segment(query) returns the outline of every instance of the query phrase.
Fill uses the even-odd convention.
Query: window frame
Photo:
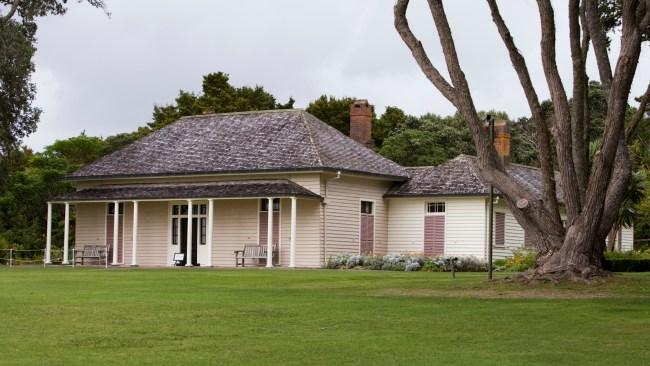
[[[360,200],[359,213],[363,215],[374,215],[375,213],[375,202],[371,200]],[[370,207],[370,212],[364,212],[364,205],[365,203],[365,207]]]
[[[424,209],[426,215],[444,215],[446,214],[447,202],[443,200],[439,201],[427,201],[426,200]],[[429,211],[430,205],[437,205],[434,207],[439,208],[441,204],[442,206],[443,211],[435,211],[433,212]]]

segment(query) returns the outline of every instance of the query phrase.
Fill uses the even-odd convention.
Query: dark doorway
[[[197,260],[198,256],[198,234],[198,219],[193,217],[192,222],[192,254],[191,263],[196,266],[199,265]],[[186,259],[183,263],[184,266],[187,262],[187,240],[188,218],[181,218],[180,229],[180,252],[184,254]]]

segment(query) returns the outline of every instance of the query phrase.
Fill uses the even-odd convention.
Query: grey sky
[[[322,94],[368,98],[381,113],[386,105],[396,105],[411,114],[434,113],[451,114],[455,110],[434,88],[423,75],[393,28],[392,19],[393,0],[240,0],[236,1],[180,0],[106,0],[112,18],[85,4],[71,2],[68,14],[62,17],[48,17],[39,22],[35,80],[38,90],[37,103],[44,111],[38,131],[26,140],[28,146],[39,149],[55,140],[73,136],[84,130],[89,134],[102,136],[131,131],[150,120],[153,105],[172,102],[180,89],[199,91],[203,74],[215,71],[228,72],[234,85],[262,85],[282,102],[292,96],[300,108]],[[485,0],[455,0],[445,2],[457,48],[478,108],[506,110],[512,118],[529,114],[520,86],[490,17]],[[539,58],[539,24],[535,0],[501,0],[501,9],[517,43],[527,60],[540,96],[545,99],[548,95]],[[413,0],[409,14],[413,28],[425,45],[435,63],[444,70],[435,31],[424,0]],[[554,1],[558,31],[558,63],[566,84],[571,80],[567,33],[566,1]],[[650,59],[645,46],[631,95],[639,95],[650,80]],[[596,79],[597,73],[592,57],[589,67],[590,76]],[[615,57],[618,46],[615,41],[613,51]]]

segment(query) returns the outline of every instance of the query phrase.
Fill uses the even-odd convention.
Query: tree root
[[[537,267],[520,274],[516,279],[520,282],[525,284],[548,283],[558,284],[564,282],[575,282],[588,284],[595,283],[599,283],[613,276],[612,273],[596,266],[591,265],[583,268],[575,268],[577,267],[555,269],[551,271],[546,271],[541,267]]]

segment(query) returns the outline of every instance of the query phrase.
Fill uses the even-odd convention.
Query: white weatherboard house
[[[430,256],[474,256],[485,260],[487,251],[488,215],[487,188],[478,176],[473,156],[460,156],[440,166],[405,168],[371,151],[371,106],[362,99],[351,106],[350,138],[302,110],[285,110],[219,114],[185,117],[81,169],[67,178],[76,188],[76,192],[53,198],[48,204],[47,263],[51,258],[51,212],[53,204],[64,204],[67,219],[71,205],[76,209],[75,245],[77,249],[94,246],[107,247],[109,265],[173,266],[176,252],[186,254],[180,263],[189,266],[235,266],[235,252],[247,246],[266,249],[266,266],[301,267],[320,267],[328,258],[341,254],[359,254],[418,253]],[[513,249],[527,244],[522,230],[501,202],[496,208],[494,238],[496,258],[507,256]],[[534,192],[540,193],[540,174],[536,169],[512,164],[508,169]],[[620,248],[627,251],[632,245],[632,228],[625,228],[619,238]],[[68,247],[68,224],[66,220],[64,247]],[[64,255],[64,264],[73,260]]]

